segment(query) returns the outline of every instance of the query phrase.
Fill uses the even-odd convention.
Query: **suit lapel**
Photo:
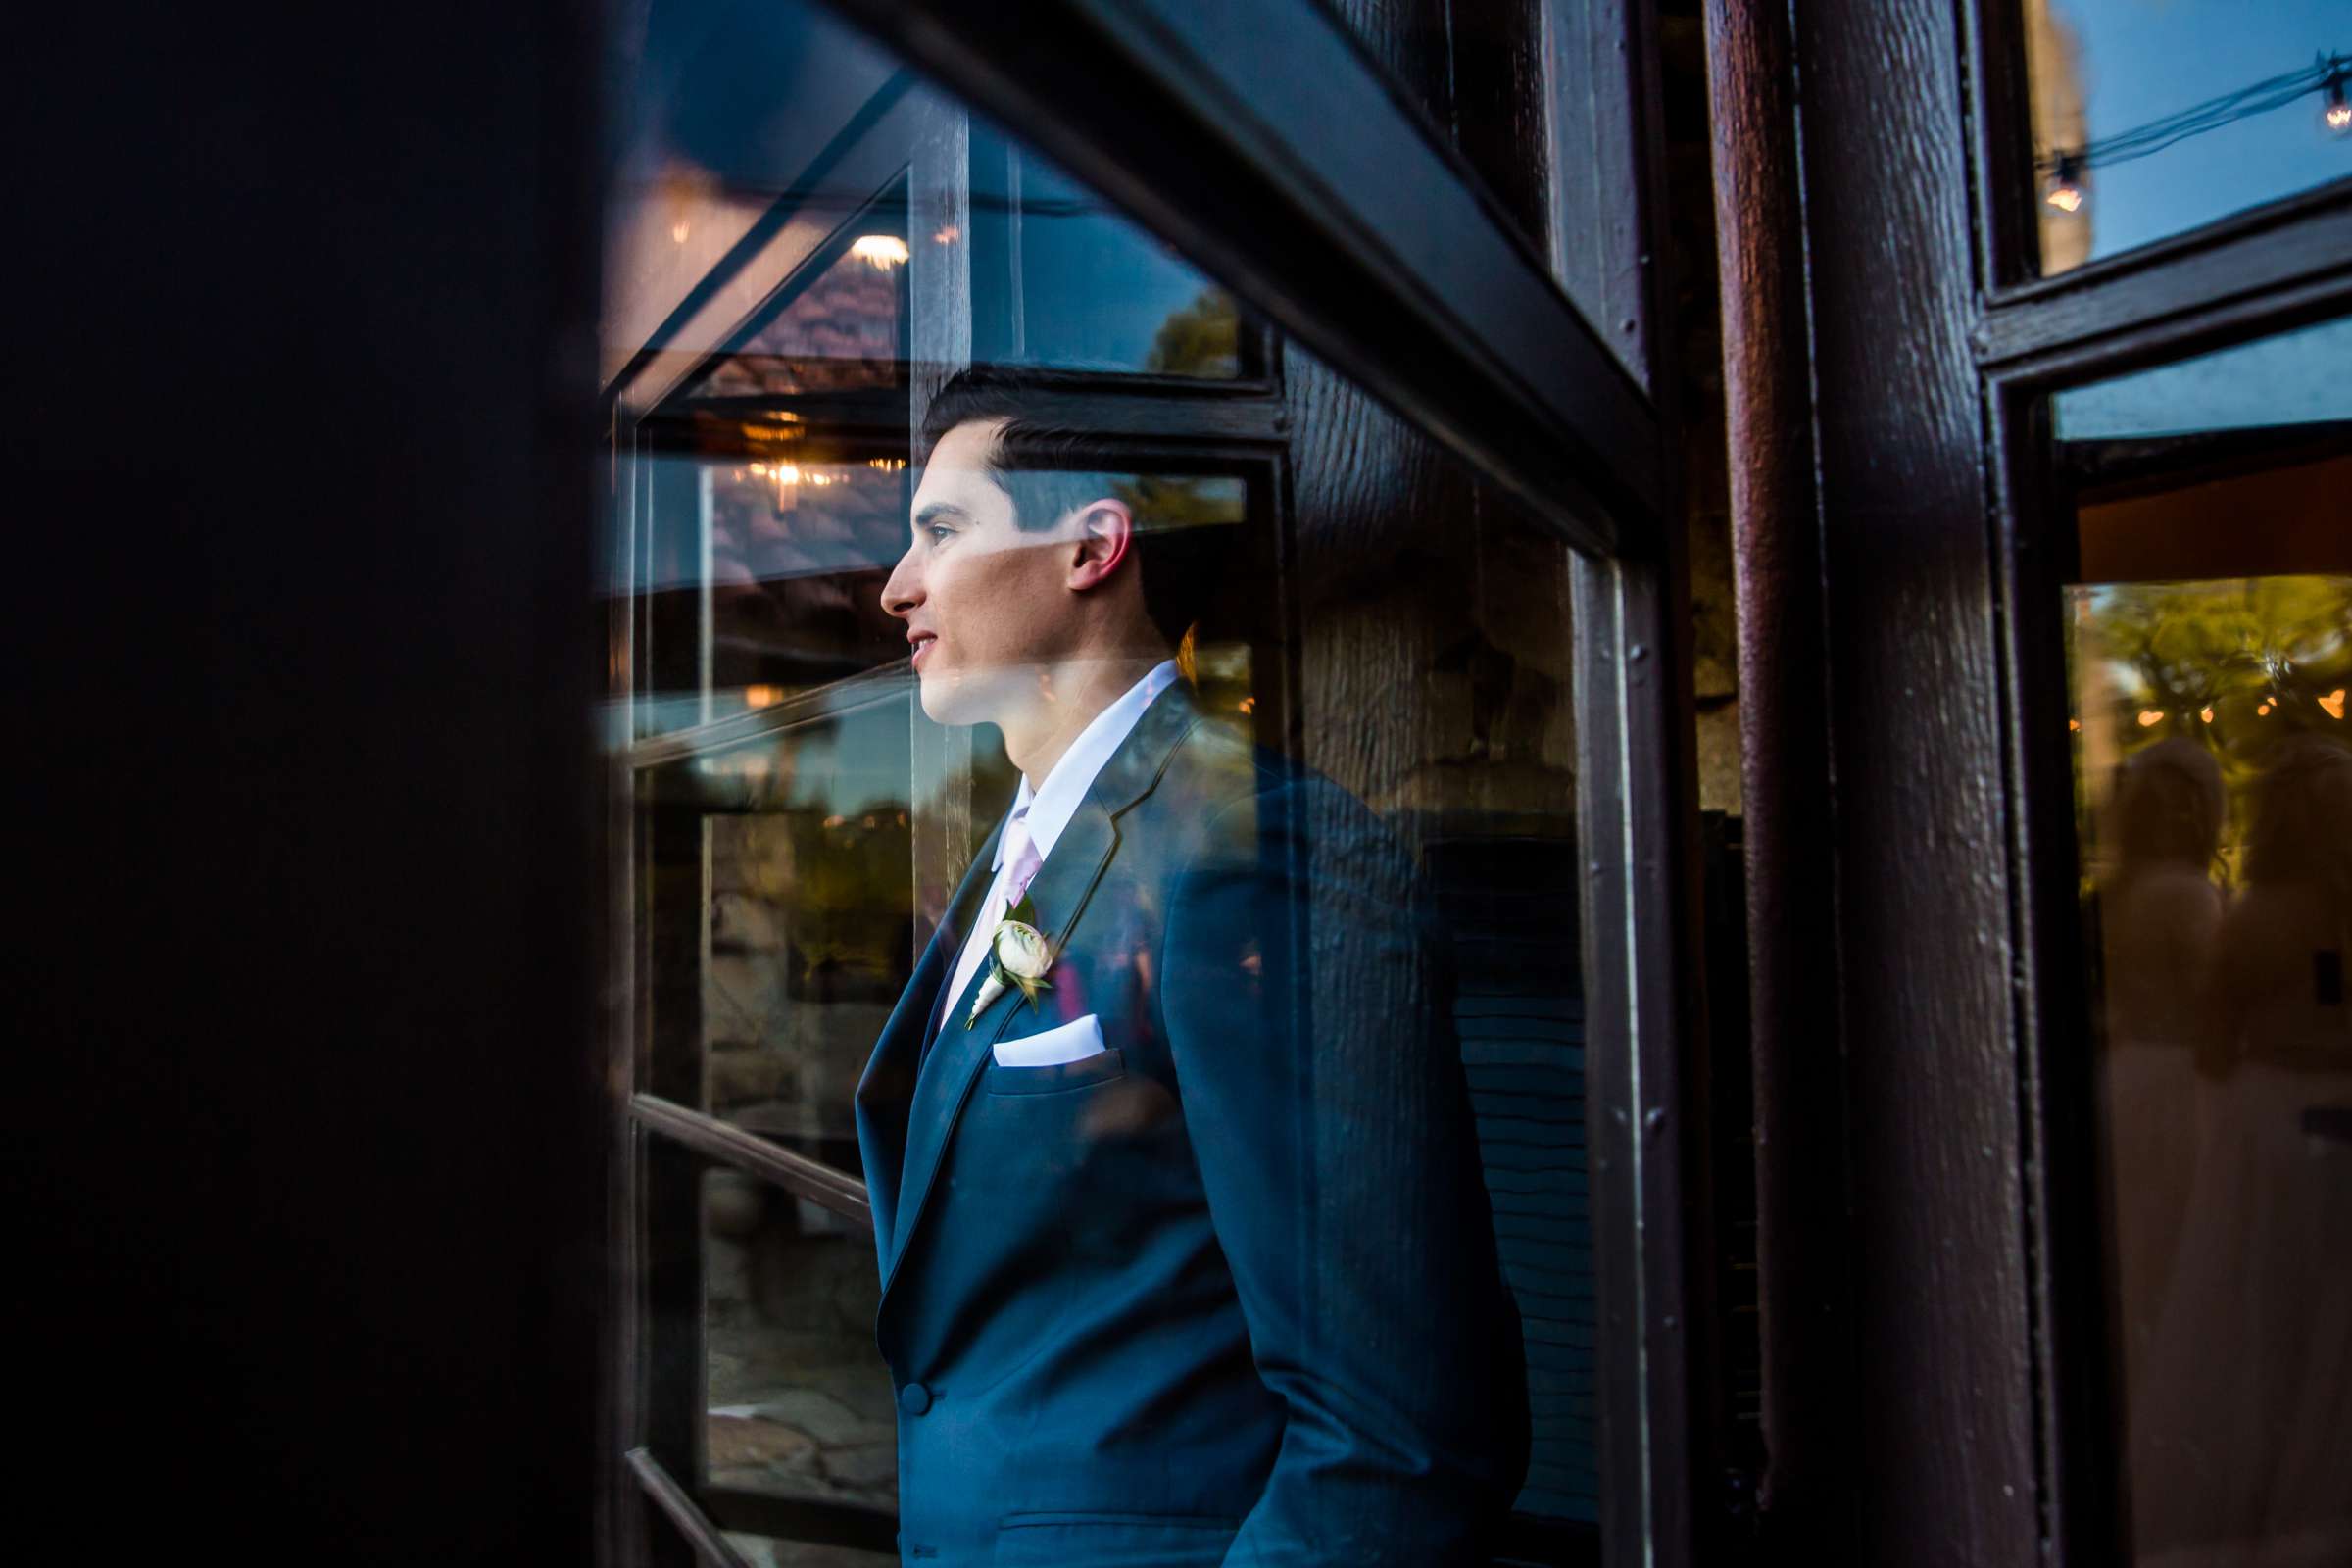
[[[992,861],[1003,827],[1002,820],[979,850],[930,939],[878,1040],[855,1097],[870,1204],[879,1238],[889,1239],[902,1181],[908,1104],[916,1083],[919,1062],[942,988],[949,982],[965,934],[980,912],[980,903],[993,876]]]
[[[1062,952],[1118,847],[1117,816],[1151,790],[1198,715],[1181,682],[1154,702],[1102,769],[1028,890],[1042,928],[1053,937],[1056,955]],[[876,1209],[877,1234],[891,1239],[883,1289],[888,1290],[923,1213],[924,1203],[958,1117],[1000,1039],[1023,1004],[1018,990],[1006,990],[967,1029],[962,1022],[988,966],[984,964],[953,1005],[921,1067],[907,1128],[905,1172],[895,1207],[895,1230],[883,1230],[881,1211]]]

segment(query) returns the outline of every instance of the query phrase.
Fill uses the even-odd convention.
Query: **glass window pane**
[[[773,396],[904,386],[906,371],[905,268],[908,258],[903,195],[894,195],[854,223],[838,256],[805,286],[792,292],[762,322],[756,323],[690,387],[687,395],[697,399]]]
[[[2232,348],[2060,393],[2053,399],[2054,424],[2062,440],[2077,441],[2171,436],[2281,426],[2352,422],[2352,320],[2338,320],[2282,336],[2261,339]]]
[[[2059,464],[2073,496],[2083,580],[2066,595],[2086,958],[2090,971],[2114,1369],[2128,1536],[2136,1561],[2345,1561],[2352,1548],[2352,1025],[2343,973],[2352,946],[2352,427],[2298,395],[2324,378],[2270,375],[2280,367],[2334,367],[2337,324],[2059,397]],[[2152,399],[2168,387],[2182,395],[2171,413]]]
[[[705,816],[706,942],[701,1004],[705,1108],[722,1119],[846,1170],[858,1169],[852,1098],[864,1058],[907,977],[913,951],[907,703],[898,681],[881,698],[692,761],[699,786],[725,793],[725,808]]]
[[[895,1552],[881,1553],[845,1547],[759,1536],[730,1531],[724,1537],[752,1568],[899,1568],[901,1559]]]
[[[2352,20],[2339,0],[2269,0],[2258,6],[2156,0],[2024,0],[2040,231],[2040,270],[2048,276],[2352,174]]]
[[[640,466],[648,558],[638,586],[636,622],[640,681],[635,731],[642,736],[688,728],[771,706],[787,696],[879,667],[903,656],[904,638],[879,609],[878,586],[897,549],[906,491],[905,441],[863,443],[799,422],[696,411],[662,417],[648,436],[710,445],[679,454],[652,448]]]
[[[764,275],[711,283],[745,303],[633,420],[622,449],[637,936],[639,1086],[865,1180],[873,1234],[733,1169],[702,1173],[700,1230],[656,1206],[646,1255],[693,1246],[702,1317],[650,1325],[651,1410],[703,1439],[705,1491],[898,1510],[907,1550],[1008,1560],[1217,1562],[1230,1547],[1277,1558],[1363,1536],[1418,1561],[1454,1561],[1512,1513],[1589,1544],[1599,1519],[1596,1288],[1587,1155],[1572,552],[1558,536],[1023,146],[935,93],[899,84],[874,109],[783,133],[790,107],[762,106],[774,145],[831,149],[804,167],[723,172],[836,224]]]
[[[973,254],[972,357],[978,361],[1041,366],[1076,371],[1135,372],[1224,381],[1254,371],[1255,340],[1230,294],[1035,153],[976,122],[970,141]]]
[[[713,1166],[704,1172],[705,1485],[713,1488],[892,1511],[897,1499],[896,1402],[888,1376],[871,1352],[872,1322],[879,1295],[868,1238],[828,1211],[737,1170]]]

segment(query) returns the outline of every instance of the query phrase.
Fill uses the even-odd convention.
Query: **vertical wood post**
[[[1820,858],[1834,840],[1821,545],[1817,514],[1793,62],[1787,0],[1710,0],[1705,15],[1738,620],[1763,1349],[1763,1428],[1769,1458],[1759,1502],[1774,1541],[1808,1544],[1841,1559],[1854,1542],[1850,1509],[1853,1376],[1846,1239],[1836,889]]]

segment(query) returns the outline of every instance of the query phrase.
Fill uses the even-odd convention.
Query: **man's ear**
[[[1077,510],[1078,533],[1072,545],[1067,586],[1076,591],[1087,591],[1109,581],[1129,556],[1133,545],[1133,516],[1126,503],[1113,497],[1102,497]]]

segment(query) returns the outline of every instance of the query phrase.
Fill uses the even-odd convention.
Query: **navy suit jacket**
[[[1475,1561],[1521,1481],[1528,1442],[1519,1322],[1500,1276],[1456,1045],[1404,856],[1360,802],[1204,722],[1181,682],[1156,699],[1100,773],[1029,891],[1059,956],[1036,1005],[1010,991],[964,1027],[977,976],[931,1039],[940,992],[989,881],[993,844],[984,846],[883,1033],[856,1097],[883,1280],[877,1338],[898,1389],[903,1556],[940,1564],[1441,1565]],[[1001,1067],[991,1048],[1093,1013],[1108,1050],[1065,1066]]]

